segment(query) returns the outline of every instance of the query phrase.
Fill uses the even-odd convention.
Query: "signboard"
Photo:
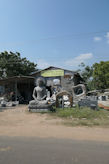
[[[46,70],[41,72],[41,76],[46,77],[53,77],[60,76],[64,76],[64,70],[56,69],[58,70]]]

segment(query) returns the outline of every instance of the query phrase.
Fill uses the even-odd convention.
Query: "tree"
[[[93,74],[94,84],[97,90],[98,89],[104,89],[109,88],[109,61],[102,61],[99,63],[95,63],[93,66]]]
[[[100,63],[96,63],[92,65],[94,66],[86,66],[84,65],[86,64],[82,63],[79,65],[81,68],[80,73],[82,77],[87,85],[87,88],[88,90],[99,89],[97,90],[109,88],[109,61],[101,61]]]
[[[83,63],[82,63],[78,66],[82,68],[79,70],[79,71],[81,75],[81,76],[83,79],[87,87],[87,90],[93,90],[94,88],[93,75],[93,66],[87,66]]]
[[[32,62],[31,62],[25,58],[21,58],[20,53],[16,52],[17,53],[10,52],[4,51],[6,52],[1,52],[0,55],[0,76],[1,78],[5,77],[9,77],[21,75],[25,75],[25,76],[30,74],[32,72],[36,70],[36,68],[37,64],[35,64]]]

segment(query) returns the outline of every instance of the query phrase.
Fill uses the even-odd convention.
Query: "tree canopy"
[[[89,90],[98,89],[104,89],[109,88],[109,61],[101,61],[100,63],[96,63],[92,65],[94,66],[85,66],[85,64],[83,63],[80,65],[82,68],[80,72],[82,77],[87,85],[87,89]]]
[[[93,74],[94,84],[96,89],[104,89],[109,88],[109,61],[102,61],[99,63],[95,63],[93,66]]]
[[[21,58],[21,57],[20,53],[16,52],[17,53],[10,52],[4,51],[6,52],[1,52],[0,55],[0,76],[1,78],[5,77],[9,77],[23,75],[27,76],[28,75],[32,72],[36,71],[36,68],[37,64],[36,64],[32,62],[31,62],[25,58]]]

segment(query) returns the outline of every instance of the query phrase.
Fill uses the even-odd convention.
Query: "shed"
[[[31,76],[13,76],[15,77],[3,78],[5,79],[0,79],[0,86],[3,86],[4,88],[4,94],[8,94],[8,95],[13,92],[14,92],[15,96],[15,100],[18,100],[18,98],[23,98],[23,102],[27,103],[29,101],[32,99],[32,94],[34,86],[34,80],[35,78]]]
[[[53,84],[53,80],[56,79],[60,80],[60,86],[65,90],[69,92],[71,92],[71,87],[73,86],[81,83],[82,79],[79,74],[80,73],[78,73],[75,71],[73,71],[57,67],[51,66],[47,68],[45,68],[45,69],[34,72],[33,71],[30,75],[36,78],[40,76],[46,77],[45,78],[47,82],[47,86],[52,86]]]

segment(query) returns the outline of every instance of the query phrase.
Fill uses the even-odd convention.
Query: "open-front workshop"
[[[16,101],[20,103],[21,104],[28,104],[33,98],[33,90],[35,86],[35,82],[37,78],[42,77],[45,79],[46,83],[47,98],[48,97],[53,97],[55,92],[55,98],[53,99],[56,99],[56,95],[58,94],[57,98],[59,96],[58,92],[59,93],[63,91],[63,95],[60,93],[61,97],[64,96],[64,97],[66,100],[64,101],[67,101],[67,99],[66,95],[68,95],[68,100],[70,94],[74,98],[76,94],[77,96],[82,94],[83,96],[85,93],[85,91],[83,91],[84,85],[82,85],[83,81],[83,80],[79,74],[79,73],[73,71],[67,70],[60,68],[51,66],[47,68],[39,71],[33,72],[29,75],[31,76],[17,76],[1,79],[0,80],[0,86],[5,89],[2,89],[1,96],[5,98],[8,101]],[[72,103],[71,101],[71,104],[68,103],[70,106]],[[72,90],[73,88],[73,92]],[[67,104],[67,102],[65,103]]]

